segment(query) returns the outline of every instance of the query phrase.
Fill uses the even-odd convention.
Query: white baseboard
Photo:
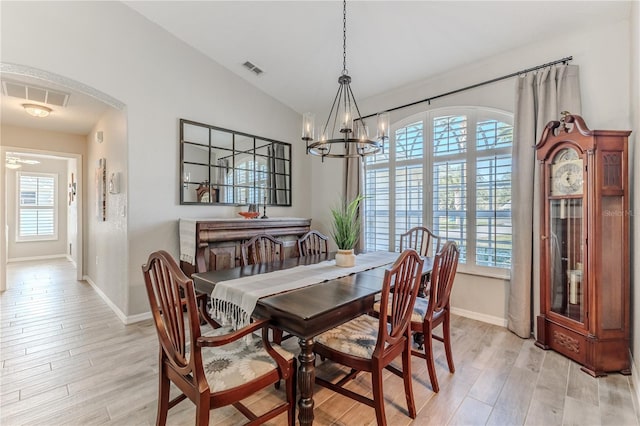
[[[451,309],[451,313],[461,316],[472,319],[491,324],[503,327],[507,327],[507,320],[504,318],[497,317],[472,311],[462,309],[453,307]]]
[[[146,320],[152,318],[151,312],[147,312],[130,316],[125,315],[106,295],[91,279],[89,276],[86,275],[82,278],[87,281],[102,299],[111,309],[125,325],[127,325]]]
[[[67,254],[66,256],[67,260],[69,260],[73,265],[73,266],[77,268],[77,265],[75,261],[72,257],[72,256]]]
[[[55,259],[62,258],[67,258],[67,254],[61,254],[57,255],[53,255],[33,256],[29,257],[9,258],[7,259],[7,263],[16,262],[28,261],[39,260]]]
[[[639,372],[635,365],[634,359],[630,351],[629,355],[631,360],[631,372],[632,370],[631,378],[633,386],[633,390],[635,394],[636,402],[636,407],[640,407],[640,380],[638,377]]]
[[[126,321],[125,324],[129,325],[135,323],[147,320],[152,318],[152,315],[150,311],[148,312],[142,313],[130,316],[128,316]]]

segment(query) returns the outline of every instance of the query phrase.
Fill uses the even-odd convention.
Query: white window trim
[[[391,125],[390,134],[395,135],[396,131],[418,121],[423,121],[423,133],[426,143],[430,143],[433,131],[433,117],[442,115],[465,113],[477,124],[479,113],[487,112],[494,116],[502,117],[503,121],[513,125],[513,114],[507,111],[487,107],[473,106],[456,106],[437,108],[415,114],[397,121]],[[423,186],[424,190],[423,199],[425,207],[433,205],[433,190],[432,185],[434,154],[431,145],[425,146],[423,160],[410,160],[402,161],[401,164],[416,164],[421,162],[423,166]],[[474,260],[474,264],[459,264],[458,269],[459,273],[502,279],[510,279],[510,268],[492,267],[480,265],[476,265]],[[396,169],[398,163],[395,157],[395,144],[389,144],[389,163],[372,164],[365,167],[369,170],[389,167],[389,186],[395,189],[395,174],[391,171]],[[469,144],[466,150],[474,152],[471,157],[466,153],[458,155],[467,162],[476,161],[478,156],[475,144]],[[472,181],[474,189],[476,184],[475,180],[476,172],[475,167],[467,167],[467,185]],[[433,215],[432,208],[423,208],[423,223],[433,223]],[[475,214],[467,214],[467,231],[475,230],[476,219]],[[467,201],[467,211],[475,212],[476,202],[475,198],[469,197]],[[499,148],[492,151],[495,155],[511,154],[513,148]],[[467,238],[467,254],[472,247],[475,257],[476,239]],[[476,126],[472,126],[467,129],[469,140],[475,140]],[[389,228],[394,230],[396,226],[395,215],[389,214]],[[395,245],[395,235],[389,235],[389,250],[397,249]],[[395,191],[390,191],[389,198],[389,206],[395,206]],[[448,160],[452,160],[455,156],[449,156]]]
[[[15,242],[18,243],[42,241],[53,241],[58,240],[58,174],[54,173],[26,172],[16,172],[16,196],[15,200],[16,204],[16,215],[15,238]],[[21,236],[20,233],[20,179],[21,175],[34,176],[52,177],[54,181],[54,193],[52,211],[53,209],[53,223],[54,231],[52,235],[40,236],[42,235],[30,236]]]

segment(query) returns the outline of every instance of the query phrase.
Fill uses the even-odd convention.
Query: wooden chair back
[[[459,257],[459,249],[454,241],[449,241],[444,244],[442,250],[434,257],[434,263],[431,275],[431,285],[429,291],[429,308],[426,314],[426,318],[431,318],[449,307],[450,303],[450,296],[454,280],[456,274]]]
[[[143,266],[143,273],[151,310],[163,355],[174,368],[186,374],[194,373],[195,377],[204,376],[202,371],[196,371],[198,362],[194,362],[192,354],[186,348],[195,346],[195,342],[201,333],[192,280],[184,275],[170,254],[164,251],[157,251],[150,256],[147,264]],[[186,305],[187,312],[185,317],[183,310]]]
[[[417,251],[413,249],[406,249],[400,255],[392,267],[385,271],[380,306],[380,322],[376,352],[386,350],[390,346],[396,345],[407,335],[407,331],[420,284],[423,261]],[[393,293],[390,292],[393,287]]]
[[[260,234],[253,237],[245,243],[241,245],[241,266],[273,262],[280,260],[281,261],[285,259],[284,243],[281,241],[268,234]]]
[[[420,256],[431,256],[439,251],[441,247],[441,238],[432,232],[429,228],[420,226],[412,228],[408,231],[400,236],[400,252],[408,248],[412,248],[418,252]]]
[[[324,254],[328,253],[328,237],[319,232],[315,230],[311,230],[304,235],[298,239],[297,243],[299,256],[303,256]]]

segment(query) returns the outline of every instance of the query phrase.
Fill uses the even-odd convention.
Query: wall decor
[[[77,183],[74,178],[74,173],[71,173],[71,180],[69,184],[69,207],[75,199],[77,191]]]
[[[106,158],[99,158],[95,175],[96,195],[96,216],[99,221],[106,221],[106,187],[107,183],[106,174]]]
[[[266,204],[274,206],[291,206],[291,165],[292,161],[291,144],[182,119],[180,119],[180,173],[179,184],[181,204],[209,205],[213,204],[224,205]]]

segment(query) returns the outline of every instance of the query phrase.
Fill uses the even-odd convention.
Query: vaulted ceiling
[[[347,4],[347,68],[353,79],[352,87],[358,100],[389,91],[521,46],[599,23],[624,19],[630,12],[630,1],[363,1],[350,0]],[[124,1],[126,5],[255,86],[300,113],[328,109],[338,87],[337,79],[342,69],[342,1]],[[93,98],[46,84],[49,89],[67,91],[70,95],[68,105],[43,121],[27,116],[20,106],[23,100],[2,95],[2,123],[82,134],[86,134],[107,107]],[[259,76],[242,65],[248,60],[263,71]],[[25,83],[43,86],[42,82],[23,78]],[[517,64],[518,68],[538,64]],[[502,73],[516,70],[498,70]]]
[[[630,12],[630,2],[610,1],[347,1],[347,68],[353,80],[352,87],[357,99],[367,98],[530,43],[605,21],[624,19]],[[342,70],[343,8],[341,1],[197,1],[193,2],[161,1],[125,1],[127,5],[249,82],[298,112],[319,111],[327,109],[338,87],[337,79]],[[241,65],[249,61],[264,71],[259,76]],[[516,64],[521,68],[538,64]]]

